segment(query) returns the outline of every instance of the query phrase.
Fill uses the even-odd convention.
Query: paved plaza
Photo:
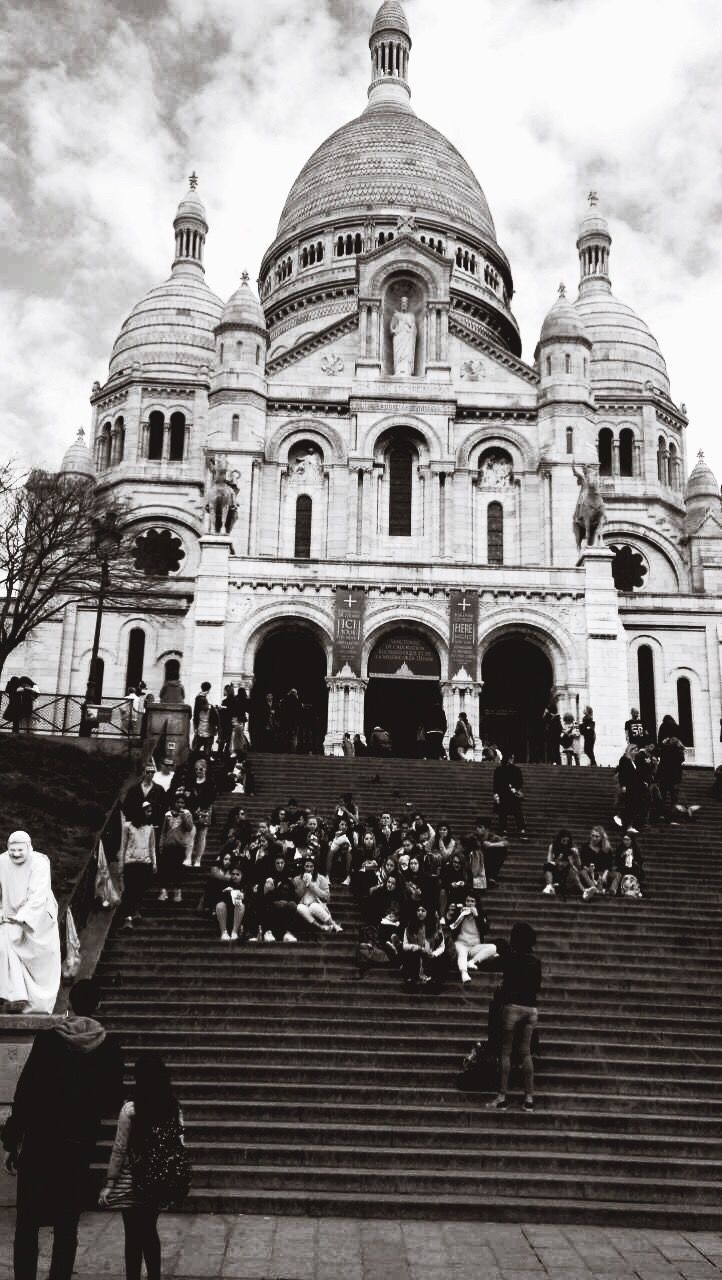
[[[411,1221],[216,1216],[167,1214],[161,1220],[165,1277],[236,1277],[240,1280],[450,1280],[545,1280],[709,1280],[722,1276],[722,1232],[688,1232],[579,1226],[478,1224]],[[83,1279],[123,1280],[121,1215],[95,1213],[82,1218],[75,1274]],[[0,1280],[12,1278],[11,1252],[14,1213],[0,1209]],[[44,1233],[40,1273],[49,1260],[49,1233]]]

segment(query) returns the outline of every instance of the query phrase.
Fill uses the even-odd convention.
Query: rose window
[[[178,571],[185,556],[181,540],[168,529],[150,529],[136,537],[133,547],[133,561],[135,568],[147,575],[167,576]]]
[[[612,569],[615,586],[619,591],[628,592],[641,589],[645,584],[645,579],[648,573],[648,567],[641,553],[631,546],[625,544],[610,547],[614,554]]]

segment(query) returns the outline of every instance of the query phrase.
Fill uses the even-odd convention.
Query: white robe
[[[61,980],[60,942],[58,924],[58,906],[52,891],[49,859],[43,854],[33,850],[22,865],[13,864],[9,852],[0,853],[0,921],[9,918],[17,920],[18,924],[0,923],[0,998],[9,1001],[27,1001],[30,1007],[22,1012],[51,1013],[55,1004]]]

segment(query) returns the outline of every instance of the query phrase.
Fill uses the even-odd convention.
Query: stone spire
[[[198,177],[194,170],[189,177],[189,189],[179,205],[174,219],[175,243],[175,253],[173,269],[189,269],[203,273],[203,252],[208,226],[205,208],[197,192]]]
[[[408,80],[408,71],[411,43],[409,25],[402,6],[399,0],[384,0],[377,13],[372,26],[369,43],[371,53],[372,77],[369,89],[369,107],[390,104],[408,107],[410,95]]]

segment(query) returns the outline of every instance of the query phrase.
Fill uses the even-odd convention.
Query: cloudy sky
[[[173,248],[172,217],[194,167],[211,222],[206,254],[207,279],[215,292],[228,297],[246,266],[254,279],[292,182],[308,155],[333,129],[363,109],[369,77],[368,32],[375,0],[0,0],[0,236],[0,324],[3,376],[2,453],[56,465],[78,426],[88,426],[90,384],[105,378],[112,343],[130,306],[168,274]],[[525,358],[531,360],[540,324],[561,280],[576,284],[575,228],[589,187],[597,188],[613,234],[612,287],[648,322],[666,357],[675,401],[685,401],[690,416],[689,459],[702,447],[722,480],[722,429],[717,365],[722,294],[722,5],[716,0],[433,0],[405,0],[413,38],[411,73],[414,109],[457,144],[481,180],[512,268]]]

